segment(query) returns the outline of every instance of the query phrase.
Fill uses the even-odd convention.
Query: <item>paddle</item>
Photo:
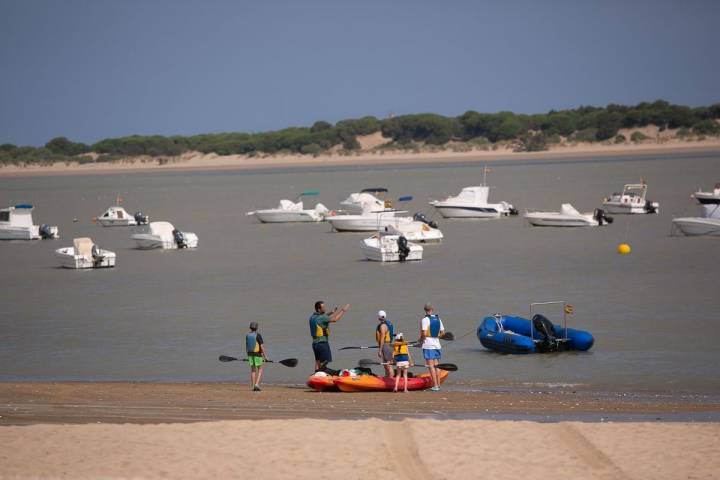
[[[364,349],[373,349],[378,348],[378,345],[373,345],[369,346],[348,346],[339,348],[338,350]],[[439,339],[449,341],[454,341],[455,339],[453,332],[445,332],[443,336]],[[408,346],[415,347],[419,347],[420,343],[414,342],[412,343],[408,343]]]
[[[358,363],[359,367],[364,367],[372,365],[393,365],[388,363],[379,362],[369,359],[361,359]],[[449,363],[442,363],[435,366],[435,368],[448,371],[457,371],[458,369],[457,365]],[[422,365],[414,365],[414,367],[426,367],[428,366]]]
[[[279,363],[283,365],[291,368],[297,366],[299,360],[295,358],[289,358],[278,361],[266,360],[267,363]],[[224,355],[220,355],[218,359],[222,362],[229,362],[234,361],[247,360],[247,358],[241,359],[234,357]]]

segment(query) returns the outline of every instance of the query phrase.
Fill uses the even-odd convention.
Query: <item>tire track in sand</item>
[[[410,480],[433,480],[434,477],[428,472],[427,467],[421,456],[417,445],[415,441],[413,432],[406,420],[385,422],[383,428],[385,441],[394,466],[394,470],[399,478],[404,478]]]
[[[596,446],[581,432],[571,425],[565,424],[557,425],[556,432],[562,443],[582,461],[592,468],[593,478],[606,478],[616,480],[632,480],[632,478],[625,472],[609,457],[600,449]]]

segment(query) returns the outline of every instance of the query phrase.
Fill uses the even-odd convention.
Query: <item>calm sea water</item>
[[[291,198],[304,189],[319,189],[317,200],[334,209],[350,193],[365,187],[388,187],[393,196],[414,195],[407,209],[432,212],[425,202],[482,182],[482,165],[339,168],[325,170],[137,173],[105,176],[0,178],[0,205],[33,202],[35,222],[60,225],[60,241],[0,242],[0,380],[247,381],[246,365],[217,362],[218,354],[241,355],[248,322],[258,320],[272,358],[299,357],[300,367],[268,366],[265,377],[272,382],[304,382],[313,364],[307,322],[314,300],[353,306],[332,331],[335,367],[352,366],[360,357],[373,357],[373,351],[337,351],[337,346],[373,344],[376,311],[383,308],[404,333],[414,338],[424,302],[431,301],[458,341],[445,346],[444,359],[461,367],[452,377],[456,389],[492,385],[522,388],[552,385],[606,389],[719,393],[720,239],[670,237],[671,217],[697,211],[688,196],[699,187],[709,188],[720,179],[720,155],[689,155],[587,160],[551,160],[490,163],[491,200],[506,200],[521,208],[559,209],[561,202],[570,202],[583,212],[599,206],[603,197],[642,177],[649,185],[649,197],[661,202],[661,215],[618,216],[610,227],[581,229],[529,228],[520,217],[489,221],[439,220],[446,239],[442,244],[426,246],[423,262],[410,264],[380,264],[363,261],[359,246],[363,235],[332,233],[327,223],[264,225],[245,215],[246,210],[275,206],[280,198]],[[527,314],[531,301],[566,300],[576,307],[569,325],[591,331],[597,340],[591,352],[509,357],[482,349],[474,333],[481,317],[492,313]],[[167,220],[200,236],[197,251],[140,251],[133,248],[130,228],[102,228],[89,221],[112,204],[119,193],[129,211],[141,209],[154,220]],[[53,252],[79,236],[88,236],[119,256],[114,270],[74,271],[57,268]],[[630,255],[618,256],[615,246],[626,241],[634,248]],[[559,312],[550,310],[547,316],[557,321]]]

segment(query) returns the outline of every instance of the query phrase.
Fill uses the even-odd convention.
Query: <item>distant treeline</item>
[[[656,125],[660,130],[677,129],[680,136],[694,135],[700,137],[708,135],[720,135],[720,103],[705,107],[690,108],[659,100],[652,103],[644,102],[634,106],[610,105],[604,108],[585,106],[575,109],[528,115],[509,112],[485,113],[469,111],[457,117],[448,117],[430,113],[398,116],[381,120],[371,116],[341,121],[334,125],[320,120],[310,127],[299,127],[261,133],[224,133],[189,136],[133,136],[105,139],[91,145],[71,141],[64,137],[53,138],[43,147],[20,147],[10,144],[0,145],[0,164],[30,164],[35,163],[112,161],[121,158],[145,155],[154,157],[165,156],[176,156],[189,151],[196,151],[221,155],[244,154],[249,155],[287,153],[317,155],[335,147],[348,152],[361,149],[357,137],[378,132],[392,141],[380,148],[415,148],[419,143],[441,146],[451,141],[468,142],[472,144],[495,144],[499,142],[510,142],[519,150],[531,151],[547,149],[550,144],[557,143],[564,137],[570,141],[581,142],[642,140],[642,134],[628,140],[617,133],[623,128],[634,128]],[[90,153],[98,154],[91,156],[78,156]]]

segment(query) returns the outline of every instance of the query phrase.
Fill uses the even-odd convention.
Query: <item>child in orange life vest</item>
[[[395,341],[393,343],[393,360],[396,367],[394,392],[397,392],[401,374],[404,379],[404,392],[407,393],[408,369],[409,367],[414,365],[409,351],[407,342],[404,341],[402,333],[398,333],[395,337]]]

